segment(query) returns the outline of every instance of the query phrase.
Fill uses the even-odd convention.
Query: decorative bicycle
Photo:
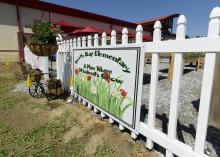
[[[51,84],[51,81],[57,81],[58,80],[54,78],[50,78],[49,83],[45,83],[41,82],[42,78],[45,73],[40,73],[38,74],[30,75],[32,82],[32,86],[29,87],[29,93],[32,97],[37,98],[41,98],[46,97],[48,101],[52,100],[53,99],[64,98],[65,95],[66,97],[67,91],[66,93],[62,87],[62,84],[59,79],[59,86],[53,84],[53,82]],[[53,86],[53,88],[50,87]]]

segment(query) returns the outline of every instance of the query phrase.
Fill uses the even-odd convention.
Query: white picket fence
[[[141,25],[138,26],[136,30],[136,44],[144,44],[146,49],[144,53],[152,53],[152,63],[150,89],[149,108],[148,119],[147,123],[139,121],[141,120],[137,118],[137,125],[138,133],[132,132],[131,134],[132,138],[136,138],[139,133],[146,137],[146,146],[149,150],[153,148],[153,143],[156,143],[166,149],[166,157],[173,157],[175,155],[182,157],[204,157],[208,156],[204,152],[207,130],[210,105],[215,67],[216,53],[220,53],[220,7],[215,7],[210,14],[210,19],[207,37],[199,38],[185,39],[187,21],[185,15],[180,16],[177,22],[176,40],[161,41],[161,22],[157,20],[154,26],[153,42],[142,42],[143,30]],[[179,141],[176,137],[177,120],[178,116],[178,107],[183,66],[183,54],[186,52],[205,52],[205,62],[199,108],[195,142],[194,148],[186,144]],[[158,86],[159,53],[168,53],[166,52],[175,53],[174,62],[174,71],[172,85],[168,131],[168,135],[155,128],[155,123],[156,105],[158,96],[157,92]],[[116,44],[116,32],[112,30],[111,37],[111,44],[107,46],[107,37],[105,32],[102,34],[101,45],[99,45],[99,38],[97,34],[94,36],[94,40],[91,36],[80,38],[81,37],[59,42],[59,50],[57,54],[57,78],[64,80],[64,67],[67,62],[72,62],[73,58],[71,58],[74,49],[85,48],[98,48],[125,47],[135,43],[128,43],[128,31],[125,27],[122,32],[122,44]],[[113,123],[115,119],[89,102],[88,103],[89,108],[93,107],[95,112],[101,111],[101,117],[105,117],[107,114],[110,123]],[[83,98],[72,91],[75,96],[85,104],[88,101]],[[119,122],[119,129],[123,130],[125,126]],[[144,63],[144,55],[142,55],[142,63]],[[142,85],[142,79],[140,79],[139,85]],[[142,88],[139,88],[139,93],[142,93]],[[73,76],[73,67],[71,70]],[[140,112],[139,108],[138,112]]]
[[[26,63],[31,65],[32,69],[36,69],[37,68],[41,70],[42,70],[43,73],[46,73],[44,77],[47,79],[49,78],[49,74],[48,76],[49,70],[49,64],[48,57],[39,57],[33,54],[30,50],[27,45],[26,45],[24,49],[24,53],[25,61]]]

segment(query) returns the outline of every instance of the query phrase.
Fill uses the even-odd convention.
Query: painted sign
[[[140,47],[125,47],[127,48],[89,49],[82,49],[74,50],[74,78],[75,82],[74,87],[74,91],[98,107],[115,117],[122,122],[133,128],[135,127],[135,123],[137,102],[139,67],[140,57]]]

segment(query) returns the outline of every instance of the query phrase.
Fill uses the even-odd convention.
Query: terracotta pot
[[[32,53],[33,53],[38,56],[50,56],[54,55],[57,51],[58,49],[58,45],[54,44],[30,44],[29,47]]]

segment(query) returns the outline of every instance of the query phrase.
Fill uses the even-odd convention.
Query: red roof
[[[137,22],[137,24],[146,25],[144,24],[148,25],[153,24],[157,21],[161,21],[161,22],[171,19],[178,17],[180,14],[171,14],[173,15],[163,16],[159,17],[146,20],[139,22]]]

